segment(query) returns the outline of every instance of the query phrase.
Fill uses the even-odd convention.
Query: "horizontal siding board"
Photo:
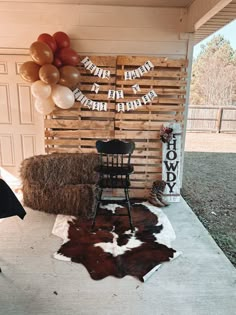
[[[180,41],[172,42],[174,41],[166,42],[168,41],[163,42],[157,41],[156,42],[150,41],[143,41],[141,42],[137,40],[126,40],[128,41],[120,40],[121,41],[115,40],[98,40],[96,39],[92,40],[84,39],[86,40],[77,40],[73,40],[73,48],[80,53],[85,53],[92,52],[96,51],[96,54],[102,54],[104,53],[111,54],[115,52],[117,54],[128,54],[135,51],[136,54],[157,55],[164,55],[169,54],[182,55],[186,53],[187,47],[187,41]]]
[[[180,19],[181,10],[177,8],[158,8],[136,7],[120,7],[120,10],[122,10],[122,19],[120,14],[118,14],[118,7],[114,6],[97,6],[80,6],[79,15],[79,24],[85,26],[101,26],[108,27],[112,25],[115,27],[123,27],[130,28],[128,27],[147,28],[156,28],[161,27],[164,23],[168,29],[179,28],[180,24],[179,17]],[[166,22],[168,18],[168,24]]]
[[[83,40],[87,39],[92,40],[94,39],[99,40],[114,40],[114,38],[119,41],[123,40],[125,41],[129,40],[138,41],[151,41],[156,42],[158,37],[158,41],[178,41],[179,37],[175,27],[171,28],[171,27],[165,29],[161,27],[149,28],[144,28],[139,25],[135,27],[133,26],[128,28],[123,25],[117,27],[112,23],[109,27],[105,26],[80,26],[80,25],[70,28],[70,37],[73,43],[74,40]],[[27,32],[27,28],[25,31]]]

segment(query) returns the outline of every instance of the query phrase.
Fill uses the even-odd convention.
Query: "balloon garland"
[[[55,105],[63,109],[67,109],[73,106],[75,100],[72,90],[78,85],[80,74],[75,65],[78,65],[79,59],[77,52],[70,48],[70,38],[65,32],[57,32],[52,35],[45,33],[39,35],[36,41],[32,43],[29,50],[32,61],[28,61],[22,64],[19,71],[22,78],[26,81],[32,83],[31,88],[31,92],[35,99],[35,109],[40,113],[46,115],[51,113],[55,109]]]
[[[35,99],[35,109],[40,113],[44,115],[48,115],[54,110],[56,106],[63,109],[70,109],[74,104],[75,100],[81,102],[81,104],[93,110],[107,110],[107,102],[95,102],[87,98],[77,86],[80,78],[80,74],[76,66],[79,64],[79,57],[77,52],[70,47],[70,37],[65,33],[60,31],[52,35],[45,33],[40,34],[35,42],[32,43],[29,50],[32,61],[28,61],[22,64],[19,71],[22,78],[26,81],[32,83],[31,88],[31,92]],[[117,111],[128,111],[136,109],[144,104],[151,102],[154,98],[158,96],[153,89],[139,99],[129,102],[117,104]],[[86,56],[81,62],[87,70],[94,75],[104,79],[110,79],[110,71],[98,67]],[[125,81],[139,77],[155,67],[149,60],[138,68],[132,71],[127,71],[124,73]],[[109,90],[107,99],[124,99],[124,94],[123,90]],[[99,93],[100,84],[94,83],[91,89],[95,94]],[[132,89],[134,94],[141,91],[139,84],[133,84]]]

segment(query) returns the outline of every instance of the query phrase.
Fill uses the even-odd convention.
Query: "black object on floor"
[[[26,213],[23,207],[17,198],[14,193],[4,180],[0,179],[0,219],[17,215],[18,216],[23,220],[24,216],[26,215]],[[0,267],[0,269],[0,274],[2,271]]]
[[[17,215],[18,216],[22,219],[23,219],[26,214],[26,213],[23,207],[17,198],[14,193],[4,180],[0,179],[0,219]]]

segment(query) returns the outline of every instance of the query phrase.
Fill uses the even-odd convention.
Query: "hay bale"
[[[22,163],[20,172],[22,180],[26,180],[31,183],[37,182],[42,186],[52,187],[57,186],[63,186],[69,184],[92,184],[96,183],[98,179],[97,174],[94,170],[95,167],[98,163],[98,155],[93,153],[54,153],[47,155],[40,155],[34,156],[24,160]]]
[[[20,172],[22,180],[23,198],[25,205],[37,210],[49,213],[71,215],[90,218],[93,214],[97,193],[96,184],[98,176],[94,169],[98,164],[98,154],[72,153],[54,153],[49,155],[40,155],[31,157],[23,161],[21,167]]]
[[[47,213],[58,214],[70,215],[89,218],[93,217],[96,197],[96,186],[89,184],[67,185],[56,188],[54,190],[45,188],[46,189],[41,189],[40,186],[28,184],[25,183],[23,190],[24,205],[36,210],[42,211]]]

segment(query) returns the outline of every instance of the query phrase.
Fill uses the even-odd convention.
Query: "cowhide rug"
[[[171,243],[175,238],[175,233],[166,215],[158,208],[147,202],[132,204],[132,214],[135,230],[132,234],[127,216],[119,216],[115,214],[127,214],[127,210],[123,206],[116,204],[108,204],[102,206],[97,216],[95,229],[91,232],[91,221],[62,215],[58,215],[52,231],[53,234],[63,239],[63,244],[54,257],[60,260],[70,261],[83,264],[87,269],[92,279],[97,280],[102,279],[108,276],[113,276],[120,278],[129,275],[136,277],[144,282],[162,263],[168,261],[178,256],[177,252],[171,248]]]

